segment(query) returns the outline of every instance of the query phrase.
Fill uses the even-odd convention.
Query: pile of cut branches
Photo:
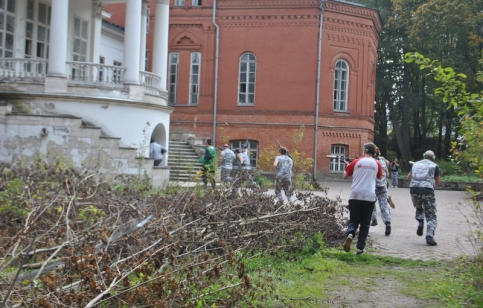
[[[298,193],[296,203],[281,205],[275,202],[274,196],[258,188],[243,188],[236,184],[214,190],[205,190],[200,187],[190,188],[172,188],[161,192],[151,189],[141,178],[103,179],[102,175],[85,170],[77,171],[60,162],[49,165],[39,160],[32,167],[0,164],[1,179],[0,188],[0,267],[0,288],[3,304],[7,307],[35,306],[40,307],[131,307],[149,305],[160,307],[208,307],[216,304],[219,308],[254,303],[270,293],[270,284],[262,282],[254,285],[244,266],[243,258],[250,251],[288,251],[299,250],[314,242],[314,235],[321,233],[328,244],[340,239],[343,234],[344,208],[339,201],[316,196],[311,193]]]

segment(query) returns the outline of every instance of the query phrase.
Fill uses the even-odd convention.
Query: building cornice
[[[287,27],[298,26],[302,27],[305,26],[317,26],[319,23],[319,15],[232,15],[230,16],[221,16],[218,18],[218,22],[221,27]]]
[[[320,0],[260,0],[256,1],[248,0],[218,0],[217,4],[217,8],[222,10],[225,9],[253,9],[276,8],[313,8],[317,8],[320,4]]]

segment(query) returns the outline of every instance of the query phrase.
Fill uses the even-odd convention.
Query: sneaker
[[[416,232],[418,236],[422,236],[423,235],[424,223],[425,222],[419,222],[418,229],[417,227],[417,232]]]
[[[373,221],[372,219],[371,226],[377,226],[378,224],[378,223],[377,219],[374,219]]]
[[[366,251],[363,249],[358,249],[356,253],[358,255],[362,254]]]
[[[346,239],[345,243],[344,244],[344,250],[345,252],[349,252],[351,248],[352,238],[353,240],[353,235],[351,234],[349,234]]]
[[[386,224],[385,235],[388,236],[391,234],[391,224],[389,223]]]
[[[432,236],[426,236],[426,239],[427,245],[434,246],[435,246],[437,245],[437,241],[436,243]]]

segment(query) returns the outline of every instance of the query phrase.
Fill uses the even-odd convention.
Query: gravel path
[[[473,254],[473,247],[468,239],[471,229],[467,219],[471,219],[473,213],[472,207],[466,198],[467,192],[436,190],[437,214],[438,223],[434,239],[438,242],[438,246],[427,246],[424,235],[420,237],[416,235],[417,222],[414,217],[415,211],[411,201],[408,188],[389,188],[389,194],[397,207],[391,210],[392,218],[392,233],[389,237],[384,235],[385,227],[380,216],[379,204],[375,203],[378,210],[378,225],[370,228],[370,237],[368,253],[374,253],[382,255],[415,260],[450,260],[462,255]],[[351,182],[349,180],[342,182],[320,183],[325,187],[329,187],[328,196],[333,197],[340,196],[344,205],[348,203]]]

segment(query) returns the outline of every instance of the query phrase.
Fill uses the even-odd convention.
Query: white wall
[[[100,56],[105,58],[105,65],[113,65],[114,61],[123,62],[123,58],[124,54],[123,52],[124,48],[124,44],[122,39],[113,36],[109,34],[104,31],[102,31],[101,37]]]

